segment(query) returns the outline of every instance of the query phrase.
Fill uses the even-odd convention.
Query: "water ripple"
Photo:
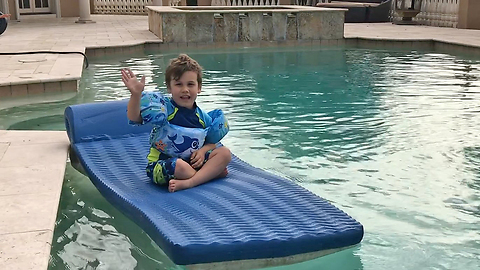
[[[320,50],[302,50],[297,48],[272,51],[263,49],[228,52],[190,52],[205,67],[203,88],[197,101],[204,110],[223,109],[229,120],[232,129],[223,142],[241,158],[254,165],[296,181],[318,195],[328,199],[363,223],[367,232],[362,244],[349,259],[356,268],[376,270],[394,266],[399,269],[479,269],[480,175],[480,61],[441,53],[412,51],[390,51],[340,48]],[[143,269],[169,269],[174,267],[148,237],[113,208],[91,187],[85,187],[85,177],[75,176],[75,182],[70,182],[62,195],[63,202],[54,236],[57,243],[52,250],[51,268],[62,269],[66,267],[91,269],[122,264]],[[165,68],[173,53],[134,56],[130,58],[92,60],[81,81],[81,90],[75,97],[55,102],[48,101],[27,105],[0,106],[0,128],[22,128],[61,129],[63,109],[71,104],[128,98],[129,93],[121,83],[119,69],[130,66],[137,74],[147,76],[147,90],[166,90],[163,80]]]

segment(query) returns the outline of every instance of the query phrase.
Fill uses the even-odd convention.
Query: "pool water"
[[[273,268],[278,270],[307,269],[363,269],[367,270],[394,269],[480,269],[480,79],[480,61],[436,52],[371,50],[350,48],[332,48],[324,49],[297,48],[293,49],[241,49],[232,52],[214,51],[186,51],[205,67],[203,88],[197,103],[205,110],[221,108],[229,119],[231,131],[223,141],[237,156],[253,165],[290,179],[331,202],[363,224],[365,229],[364,241],[357,247],[298,265]],[[51,253],[49,269],[184,269],[173,264],[141,229],[118,211],[103,198],[87,178],[67,164],[66,172]],[[90,66],[84,73],[79,94],[67,100],[12,107],[0,110],[0,128],[19,129],[64,129],[62,116],[65,105],[127,98],[129,93],[120,80],[120,68],[129,67],[136,73],[147,76],[147,90],[164,89],[163,74],[169,59],[175,57],[179,52],[161,53],[118,58],[90,59]]]

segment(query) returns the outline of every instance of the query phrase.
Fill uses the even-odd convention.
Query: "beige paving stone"
[[[9,77],[12,73],[12,71],[6,71],[4,72],[0,72],[0,78],[5,78]]]
[[[21,22],[10,21],[8,34],[2,35],[2,46],[0,46],[0,52],[38,51],[42,50],[75,51],[85,52],[85,46],[114,46],[130,44],[142,44],[147,41],[158,41],[157,37],[152,33],[148,31],[148,25],[147,16],[119,16],[91,15],[97,23],[93,25],[87,25],[75,24],[76,18],[66,18],[56,19],[48,15],[44,18],[37,16],[23,17]],[[73,79],[79,79],[83,66],[83,60],[80,55],[79,61],[66,63],[62,59],[58,64],[59,55],[51,54],[0,56],[0,62],[4,63],[4,70],[12,71],[9,75],[3,75],[0,79],[0,84],[13,84],[18,85],[40,80],[45,81],[51,79],[59,81],[69,76]],[[47,60],[54,60],[52,67],[48,72],[48,68],[39,68],[40,64],[28,63],[32,67],[27,69],[17,65],[21,59],[30,59],[34,57],[43,57]],[[13,96],[26,95],[28,91],[21,91],[17,90]],[[31,74],[47,74],[47,77],[31,75]],[[12,72],[22,70],[16,73]]]
[[[24,194],[0,196],[0,205],[3,205],[0,209],[0,214],[2,217],[0,220],[0,230],[3,234],[12,233],[19,233],[42,230],[49,230],[53,231],[58,204],[58,196],[52,192],[50,193]]]
[[[46,63],[42,65],[38,65],[34,72],[36,74],[40,73],[43,74],[48,74],[51,70],[53,66],[53,63],[49,62],[46,62]],[[52,64],[49,64],[50,63]]]
[[[53,233],[47,229],[42,231],[37,231],[14,234],[0,234],[0,269],[5,270],[42,270],[47,269]]]
[[[4,154],[9,146],[11,144],[7,142],[3,142],[5,143],[0,143],[0,163],[2,159],[4,155]],[[1,137],[1,132],[0,135]]]
[[[61,186],[62,182],[57,180],[63,178],[65,164],[59,163],[46,166],[33,165],[29,164],[27,169],[23,166],[11,167],[0,167],[0,196],[26,194],[49,193],[55,194],[61,192]],[[1,144],[0,146],[0,152],[1,150]]]
[[[49,73],[50,75],[55,76],[62,77],[66,75],[70,75],[76,77],[80,79],[82,71],[84,59],[82,55],[74,55],[68,56],[63,54],[61,58],[60,56],[56,61],[51,70]]]
[[[20,146],[40,144],[51,144],[49,143],[65,144],[68,146],[69,141],[66,132],[62,131],[45,131],[37,132],[39,131],[17,130],[11,130],[7,132],[0,132],[0,143],[8,143],[12,146]]]
[[[23,69],[25,68],[21,66],[16,70],[14,70],[12,75],[15,76],[20,76],[26,74],[33,74],[35,71],[36,70],[32,67]]]
[[[47,147],[41,144],[33,144],[26,146],[17,146],[11,143],[4,155],[0,164],[0,168],[16,167],[20,166],[26,168],[33,165],[46,165],[53,164],[62,160],[61,158],[59,161],[58,157],[63,157],[63,153],[68,149],[68,145],[64,143],[56,143],[46,144],[49,146]]]

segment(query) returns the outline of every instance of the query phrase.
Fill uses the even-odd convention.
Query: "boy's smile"
[[[198,83],[197,78],[197,73],[191,71],[187,71],[177,80],[172,79],[168,88],[168,92],[172,94],[172,98],[175,103],[179,106],[184,107],[189,109],[193,109],[197,96],[201,91],[201,87]]]

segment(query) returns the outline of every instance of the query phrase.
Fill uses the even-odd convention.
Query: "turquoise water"
[[[274,49],[245,49],[234,52],[193,51],[188,52],[205,67],[203,91],[199,97],[198,104],[206,110],[221,108],[229,118],[231,130],[224,142],[236,155],[254,165],[292,180],[331,202],[362,223],[365,228],[365,238],[359,246],[339,253],[293,266],[273,268],[278,270],[309,269],[363,269],[367,270],[394,269],[480,269],[480,135],[480,61],[441,53],[413,51],[391,51],[338,48],[319,50],[296,48],[297,51]],[[49,269],[183,269],[172,264],[148,236],[104,199],[87,178],[67,164],[64,186],[55,231]],[[164,89],[163,74],[168,60],[179,53],[137,55],[126,58],[90,59],[91,65],[84,73],[79,94],[67,100],[39,104],[16,106],[0,110],[0,128],[19,129],[63,129],[63,109],[70,104],[127,98],[129,93],[122,85],[119,74],[121,68],[130,67],[136,72],[147,76],[148,90]]]

